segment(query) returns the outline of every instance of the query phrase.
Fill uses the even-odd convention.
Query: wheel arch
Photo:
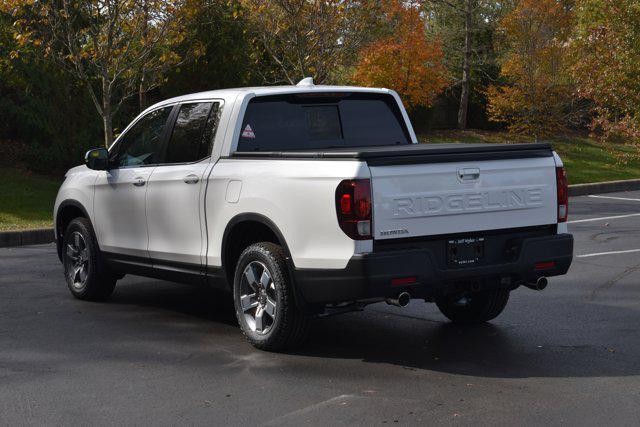
[[[60,203],[57,209],[55,219],[55,230],[57,253],[61,262],[62,260],[62,241],[64,237],[64,233],[69,223],[74,219],[80,217],[86,218],[91,224],[91,219],[85,207],[77,200],[69,199]],[[92,225],[92,232],[95,236]]]
[[[291,255],[286,241],[282,233],[276,224],[266,216],[256,213],[243,213],[232,218],[227,225],[223,234],[221,252],[221,262],[223,271],[230,287],[233,287],[233,277],[236,263],[241,253],[248,245],[262,241],[268,241],[280,245],[284,250],[287,264],[290,269],[293,267],[291,259]]]

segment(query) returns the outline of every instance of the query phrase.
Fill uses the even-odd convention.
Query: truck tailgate
[[[472,232],[553,224],[557,222],[557,205],[555,169],[555,162],[550,149],[547,156],[512,156],[521,158],[499,158],[494,160],[487,156],[476,162],[467,157],[456,162],[454,157],[442,163],[428,161],[414,162],[403,160],[396,164],[391,160],[369,163],[372,186],[374,239],[390,239]]]

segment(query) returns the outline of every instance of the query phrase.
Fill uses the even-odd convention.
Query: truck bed
[[[372,166],[424,163],[445,163],[450,162],[513,159],[549,157],[553,156],[550,144],[546,143],[492,144],[477,143],[473,144],[465,143],[448,143],[446,144],[414,144],[391,146],[380,146],[345,148],[329,148],[321,150],[271,151],[255,151],[235,152],[230,156],[234,158],[266,158],[289,159],[354,159],[363,160]]]

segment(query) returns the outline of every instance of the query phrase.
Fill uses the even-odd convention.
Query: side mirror
[[[88,151],[85,156],[85,163],[88,168],[94,170],[108,170],[108,163],[109,153],[106,148],[97,148]]]

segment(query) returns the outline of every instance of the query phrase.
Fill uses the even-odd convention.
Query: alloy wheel
[[[88,275],[88,271],[89,251],[84,238],[80,232],[74,231],[66,247],[65,254],[65,262],[68,279],[74,290],[79,291],[85,287]]]
[[[243,273],[240,284],[240,304],[246,323],[252,331],[263,335],[268,333],[275,323],[277,303],[277,295],[276,288],[271,275],[266,265],[258,261],[252,261],[246,267]]]

